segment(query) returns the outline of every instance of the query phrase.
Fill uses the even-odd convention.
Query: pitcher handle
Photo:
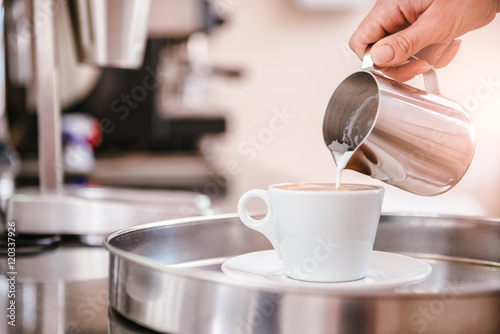
[[[435,94],[440,94],[439,84],[436,72],[433,68],[423,74],[423,77],[425,90],[431,92]],[[372,72],[375,70],[373,61],[370,52],[371,46],[369,46],[365,52],[362,63],[362,70]],[[419,60],[419,58],[413,56],[409,58],[416,60]]]

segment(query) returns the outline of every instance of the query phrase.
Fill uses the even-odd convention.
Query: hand
[[[500,8],[500,0],[378,0],[370,12],[351,37],[349,44],[352,50],[362,59],[364,53],[369,45],[374,44],[371,50],[371,55],[374,62],[384,73],[400,81],[406,81],[433,68],[440,68],[448,65],[458,52],[461,41],[455,39],[470,31],[485,26],[493,20]],[[414,55],[421,60],[408,60]]]

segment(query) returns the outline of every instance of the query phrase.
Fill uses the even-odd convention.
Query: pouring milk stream
[[[336,188],[339,189],[341,184],[341,175],[349,161],[364,138],[362,131],[356,131],[356,133],[353,137],[353,130],[356,126],[356,122],[364,111],[376,98],[376,96],[371,96],[362,103],[356,110],[349,119],[343,133],[342,142],[341,144],[338,140],[333,140],[328,146],[332,154],[337,167],[336,180]],[[372,119],[368,125],[370,128],[373,123]]]

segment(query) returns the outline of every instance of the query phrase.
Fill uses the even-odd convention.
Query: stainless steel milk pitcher
[[[458,183],[467,171],[475,151],[475,128],[470,117],[462,106],[440,94],[435,71],[431,70],[424,74],[425,91],[393,80],[374,70],[370,55],[367,53],[363,62],[362,70],[347,77],[334,92],[327,107],[323,125],[324,140],[327,145],[334,143],[344,146],[347,151],[355,151],[345,168],[354,170],[416,194],[430,196],[446,192]]]

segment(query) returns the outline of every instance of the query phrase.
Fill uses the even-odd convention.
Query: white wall
[[[308,13],[297,9],[290,0],[219,0],[220,8],[228,13],[228,23],[210,37],[213,63],[241,65],[246,70],[242,80],[227,85],[219,103],[228,109],[229,131],[223,140],[206,140],[205,145],[209,156],[221,172],[229,175],[231,187],[227,201],[223,203],[222,211],[235,212],[237,199],[244,191],[254,188],[265,188],[271,183],[303,181],[335,181],[335,165],[322,140],[322,120],[326,105],[333,91],[344,78],[360,68],[360,61],[348,50],[347,43],[351,34],[370,8],[346,12]],[[459,185],[444,195],[428,198],[411,195],[386,185],[385,211],[405,211],[500,216],[500,38],[500,17],[493,22],[487,27],[464,36],[461,52],[450,66],[438,71],[442,94],[467,106],[477,126],[477,148],[475,157],[469,171]],[[349,170],[342,179],[349,182],[378,183],[374,180]],[[275,117],[278,113],[283,113],[291,114],[285,121]],[[493,81],[486,87],[484,81]]]

